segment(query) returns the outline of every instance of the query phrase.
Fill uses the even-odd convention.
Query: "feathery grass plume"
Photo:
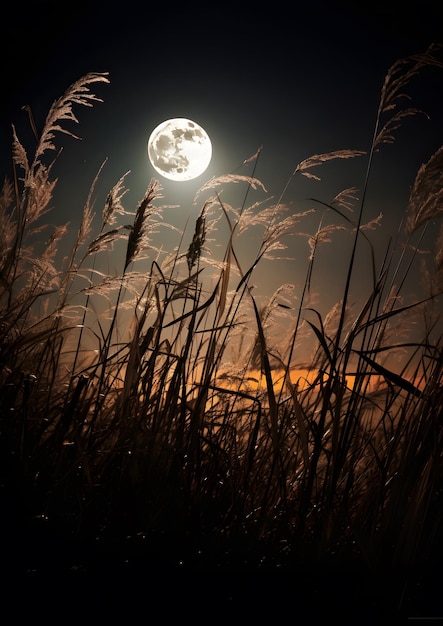
[[[130,230],[124,267],[125,272],[131,262],[133,262],[142,249],[150,244],[147,238],[148,231],[152,230],[154,225],[149,223],[150,218],[155,214],[158,215],[158,210],[152,203],[158,196],[162,188],[158,180],[152,179],[151,180],[143,198],[137,207],[134,223]]]
[[[24,173],[23,183],[24,187],[23,195],[20,203],[18,197],[20,230],[16,249],[20,249],[25,227],[39,218],[48,210],[48,206],[56,181],[49,181],[49,174],[55,160],[48,166],[43,163],[43,157],[46,152],[55,151],[56,147],[53,141],[57,133],[70,135],[75,138],[79,138],[62,126],[61,122],[68,121],[79,122],[73,111],[73,105],[92,106],[92,102],[102,102],[89,89],[90,85],[99,82],[108,83],[107,73],[89,73],[77,81],[66,90],[64,96],[54,102],[46,118],[43,130],[36,147],[32,163],[28,159],[26,152],[17,137],[14,126],[13,130],[13,165],[23,169]]]
[[[84,257],[104,250],[112,248],[114,242],[119,239],[128,237],[125,231],[130,231],[133,227],[126,225],[120,226],[105,232],[106,226],[114,225],[116,221],[116,214],[123,215],[129,214],[124,208],[121,201],[128,190],[124,185],[125,179],[129,173],[129,170],[121,177],[108,193],[102,210],[101,219],[101,226],[98,234],[89,244]]]
[[[111,293],[117,290],[122,286],[134,294],[138,293],[140,289],[139,285],[146,279],[146,275],[139,272],[127,272],[123,275],[112,276],[96,270],[95,275],[102,277],[101,281],[90,285],[81,290],[81,293],[84,293],[88,295],[98,294],[102,296],[110,296]]]
[[[350,150],[344,149],[322,154],[316,154],[304,160],[298,164],[292,174],[300,173],[304,176],[318,181],[322,180],[316,174],[312,174],[309,170],[332,160],[339,159],[346,159],[358,157],[367,154],[365,151],[357,150]]]
[[[195,196],[196,201],[204,191],[211,190],[224,184],[237,183],[247,183],[247,185],[253,189],[261,188],[265,192],[267,191],[263,183],[258,179],[254,177],[236,174],[229,174],[212,178],[199,188]]]
[[[236,227],[236,232],[238,236],[244,232],[248,232],[248,227],[258,225],[267,226],[274,213],[274,207],[267,206],[263,209],[259,210],[258,209],[268,202],[268,199],[264,199],[256,201],[251,205],[244,207],[240,214],[239,212],[229,207],[237,220]],[[283,206],[282,211],[286,210],[288,207]],[[225,209],[228,206],[224,203]]]
[[[92,229],[93,219],[94,221],[93,204],[94,206],[93,196],[97,182],[106,161],[100,166],[100,167],[90,187],[86,201],[83,208],[82,216],[75,243],[71,255],[72,262],[70,263],[70,267],[73,264],[77,251],[87,238]]]
[[[30,167],[28,157],[25,149],[19,140],[17,135],[16,130],[14,125],[12,125],[12,158],[14,165],[20,167],[24,171],[25,181],[28,177]]]
[[[273,205],[265,209],[251,219],[251,225],[263,224],[266,228],[261,241],[260,251],[264,256],[268,258],[269,253],[277,249],[285,249],[287,246],[281,241],[282,237],[289,235],[297,235],[301,234],[295,228],[303,218],[315,212],[315,209],[310,209],[300,212],[292,213],[283,219],[277,220],[278,216],[289,208],[286,205],[281,204],[277,205]]]
[[[331,202],[331,206],[334,208],[341,209],[343,208],[352,213],[354,209],[355,204],[359,199],[356,195],[357,191],[358,191],[356,187],[351,187],[345,189],[341,191],[335,196]]]
[[[68,223],[61,225],[57,226],[50,235],[46,243],[45,248],[42,255],[42,259],[49,262],[53,260],[58,250],[58,244],[62,238],[66,235],[68,228]]]
[[[383,214],[380,212],[377,216],[365,223],[360,225],[360,231],[376,230],[380,226],[383,219]]]
[[[72,108],[74,104],[92,106],[92,102],[100,100],[89,91],[89,85],[96,82],[109,82],[105,74],[99,74],[91,73],[82,78],[71,86],[60,99],[53,104],[49,112],[40,139],[35,131],[37,143],[32,162],[28,159],[25,149],[18,139],[14,125],[12,150],[14,167],[17,219],[17,230],[14,245],[9,256],[11,260],[9,271],[9,280],[13,282],[19,271],[18,265],[23,254],[22,247],[29,238],[38,231],[39,227],[30,227],[49,210],[49,205],[57,180],[50,180],[50,174],[56,158],[48,165],[43,164],[43,155],[48,151],[56,151],[53,141],[57,132],[61,133],[72,134],[61,126],[61,122],[67,120],[78,121],[73,112]],[[24,176],[21,180],[24,188],[21,192],[16,171],[17,167],[23,170]],[[33,123],[32,111],[27,107],[31,123]]]
[[[340,225],[330,224],[331,225],[322,226],[320,225],[318,229],[314,235],[308,235],[308,244],[310,251],[309,261],[313,261],[318,246],[324,243],[329,243],[333,241],[331,235],[336,232],[346,230],[346,228],[344,225]]]
[[[46,213],[49,209],[49,203],[52,198],[52,194],[58,179],[50,180],[50,174],[53,163],[48,166],[40,164],[36,164],[35,168],[29,168],[24,150],[21,145],[14,131],[13,142],[13,158],[14,166],[19,166],[24,169],[25,175],[23,179],[24,189],[21,200],[17,199],[19,206],[20,215],[19,222],[20,229],[24,231],[28,226],[36,221]]]
[[[102,232],[106,226],[110,226],[114,224],[116,220],[116,214],[125,215],[127,214],[122,204],[122,200],[124,196],[129,190],[124,185],[124,181],[130,172],[128,171],[121,177],[108,193],[102,212],[102,223],[100,231]]]
[[[260,146],[256,152],[254,154],[247,158],[243,161],[240,167],[242,167],[251,163],[252,163],[256,164],[264,146]],[[236,168],[239,169],[241,168]]]
[[[242,277],[237,287],[237,291],[248,282],[254,270],[259,262],[263,259],[273,260],[285,258],[291,260],[286,257],[276,257],[275,251],[285,250],[288,246],[281,239],[286,236],[303,235],[305,234],[294,229],[301,219],[314,211],[314,209],[310,209],[299,213],[292,214],[278,221],[277,219],[280,213],[287,208],[280,203],[270,207],[270,210],[264,208],[264,214],[270,218],[264,221],[260,215],[257,219],[252,220],[255,224],[263,222],[266,226],[265,230],[261,239],[259,249],[253,262],[246,272],[242,273]]]
[[[411,189],[407,209],[407,230],[410,234],[414,233],[417,229],[431,219],[439,218],[443,216],[443,145],[428,160],[420,166]]]
[[[87,253],[88,255],[97,253],[103,251],[108,250],[108,251],[113,249],[113,244],[118,240],[123,239],[127,239],[128,236],[127,233],[132,227],[129,225],[122,225],[109,231],[99,234],[88,246]]]
[[[405,109],[398,109],[399,103],[404,100],[410,100],[410,96],[404,91],[411,79],[418,75],[426,67],[434,67],[443,69],[443,63],[434,56],[443,47],[439,44],[431,44],[425,52],[397,60],[391,67],[386,75],[382,89],[377,118],[376,132],[374,140],[374,148],[378,149],[382,143],[393,143],[395,139],[395,132],[399,129],[404,118],[423,112],[413,106]],[[394,112],[392,116],[379,131],[379,126],[382,116],[389,112]]]
[[[192,240],[190,243],[186,256],[189,272],[191,272],[193,268],[200,258],[202,249],[204,248],[206,237],[206,213],[210,202],[205,202],[196,221],[195,229]]]
[[[60,240],[67,234],[67,224],[63,224],[55,228],[48,238],[43,253],[39,256],[32,257],[32,271],[29,273],[28,282],[25,288],[29,294],[33,293],[41,295],[47,295],[50,290],[58,290],[62,276],[60,272],[54,265],[54,258],[57,253]]]
[[[88,107],[92,107],[95,102],[104,102],[90,91],[90,86],[97,83],[109,83],[108,73],[90,72],[76,81],[65,91],[64,95],[55,101],[52,105],[46,118],[43,130],[34,157],[33,169],[42,158],[45,152],[52,151],[56,149],[53,141],[57,133],[62,133],[70,136],[74,138],[79,139],[76,135],[62,126],[60,122],[70,121],[78,124],[78,120],[73,110],[73,105],[80,105]]]

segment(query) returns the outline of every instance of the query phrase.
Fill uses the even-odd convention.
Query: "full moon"
[[[206,170],[212,157],[212,145],[209,137],[205,130],[198,124],[186,118],[173,118],[165,121],[157,126],[150,135],[148,142],[148,156],[153,167],[161,176],[174,181],[186,181],[196,178]]]

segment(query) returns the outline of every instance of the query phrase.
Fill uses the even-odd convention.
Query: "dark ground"
[[[225,546],[209,557],[191,555],[178,537],[167,537],[162,533],[148,537],[144,534],[117,539],[67,539],[45,519],[21,520],[16,517],[13,525],[9,523],[3,528],[3,607],[13,609],[15,619],[41,619],[48,623],[63,621],[105,624],[108,619],[124,619],[127,624],[135,618],[149,622],[155,618],[187,620],[199,623],[216,622],[236,619],[263,620],[281,618],[295,624],[312,624],[334,619],[340,624],[371,625],[420,622],[443,617],[443,575],[437,557],[434,564],[424,564],[423,574],[412,570],[409,585],[402,588],[398,583],[405,573],[370,571],[364,562],[335,556],[319,564],[292,561],[280,566],[252,563],[253,559],[250,552],[247,564],[239,546],[228,559]]]

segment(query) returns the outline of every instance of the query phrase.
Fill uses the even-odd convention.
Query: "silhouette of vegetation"
[[[383,218],[365,218],[366,194],[372,183],[372,164],[385,143],[393,142],[403,120],[417,112],[404,96],[411,80],[425,67],[442,68],[439,46],[432,46],[425,52],[399,61],[389,69],[383,86],[370,151],[340,150],[307,158],[294,169],[291,182],[302,176],[312,178],[331,161],[364,160],[367,173],[363,190],[345,189],[333,199],[312,199],[312,209],[296,212],[285,203],[286,187],[276,202],[253,173],[261,150],[242,165],[250,174],[231,173],[209,180],[194,196],[199,210],[192,233],[178,232],[163,220],[161,185],[153,179],[133,212],[125,208],[126,174],[108,192],[101,215],[94,214],[94,180],[71,251],[60,259],[59,251],[68,226],[49,227],[44,224],[57,180],[52,177],[57,142],[67,122],[76,122],[73,107],[101,101],[89,90],[95,83],[108,83],[107,74],[91,73],[80,79],[52,106],[41,135],[33,125],[36,143],[30,158],[13,128],[14,180],[5,179],[0,197],[0,396],[1,492],[5,541],[14,547],[8,568],[21,576],[49,572],[103,573],[107,568],[138,573],[154,567],[172,570],[274,572],[302,577],[313,598],[321,578],[334,593],[354,593],[354,608],[363,606],[379,617],[388,607],[410,614],[442,555],[443,353],[439,301],[442,291],[443,146],[418,169],[404,217],[380,263],[371,240]],[[250,283],[259,264],[270,263],[285,248],[286,235],[296,236],[309,245],[304,286],[284,284],[262,305]],[[324,316],[315,289],[317,251],[340,230],[351,242],[347,274],[339,280],[337,304]],[[352,293],[360,251],[367,253],[369,289],[356,310]],[[252,228],[261,233],[256,254],[250,259],[239,253],[244,235]],[[419,267],[424,296],[410,298],[405,288],[409,275]],[[176,247],[167,252],[158,244],[158,232],[167,227],[179,237]],[[233,186],[245,199],[237,208],[224,201],[223,189]],[[120,274],[104,272],[102,260],[108,253],[121,260]],[[218,225],[227,235],[224,248],[218,238]],[[314,217],[319,225],[311,232],[304,228]]]

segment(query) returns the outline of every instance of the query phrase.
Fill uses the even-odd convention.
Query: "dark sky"
[[[169,117],[189,117],[204,127],[213,141],[213,159],[207,171],[198,180],[179,184],[162,179],[164,203],[184,205],[187,216],[195,191],[212,176],[230,173],[263,146],[256,173],[271,195],[278,197],[296,165],[313,154],[343,149],[369,149],[383,79],[390,65],[399,58],[425,50],[431,42],[443,42],[443,4],[426,0],[414,4],[382,2],[335,2],[244,4],[228,3],[179,5],[128,1],[116,3],[93,0],[64,4],[52,0],[12,3],[6,25],[9,37],[1,42],[3,94],[0,111],[0,173],[10,171],[11,122],[26,147],[33,144],[24,105],[30,104],[39,129],[52,102],[73,82],[90,71],[109,72],[110,85],[98,85],[95,92],[105,101],[91,108],[75,109],[80,125],[70,128],[82,137],[81,142],[62,136],[57,141],[64,149],[55,172],[60,179],[54,201],[54,222],[67,221],[77,224],[90,185],[104,159],[108,159],[97,189],[97,207],[113,184],[128,170],[128,210],[133,210],[155,173],[148,161],[145,144],[154,127]],[[417,107],[425,109],[432,118],[414,118],[398,133],[398,142],[376,158],[372,196],[368,197],[368,220],[383,212],[385,230],[380,233],[380,250],[402,216],[416,169],[443,143],[443,71],[426,74],[410,87]],[[328,202],[341,188],[363,185],[365,163],[357,159],[320,170],[321,183],[304,180],[292,181],[284,199],[303,209],[311,195]],[[291,263],[264,269],[258,280],[302,281]],[[287,252],[306,267],[306,240],[301,247]],[[321,288],[326,298],[331,290],[331,279]],[[335,253],[338,273],[343,270]]]

